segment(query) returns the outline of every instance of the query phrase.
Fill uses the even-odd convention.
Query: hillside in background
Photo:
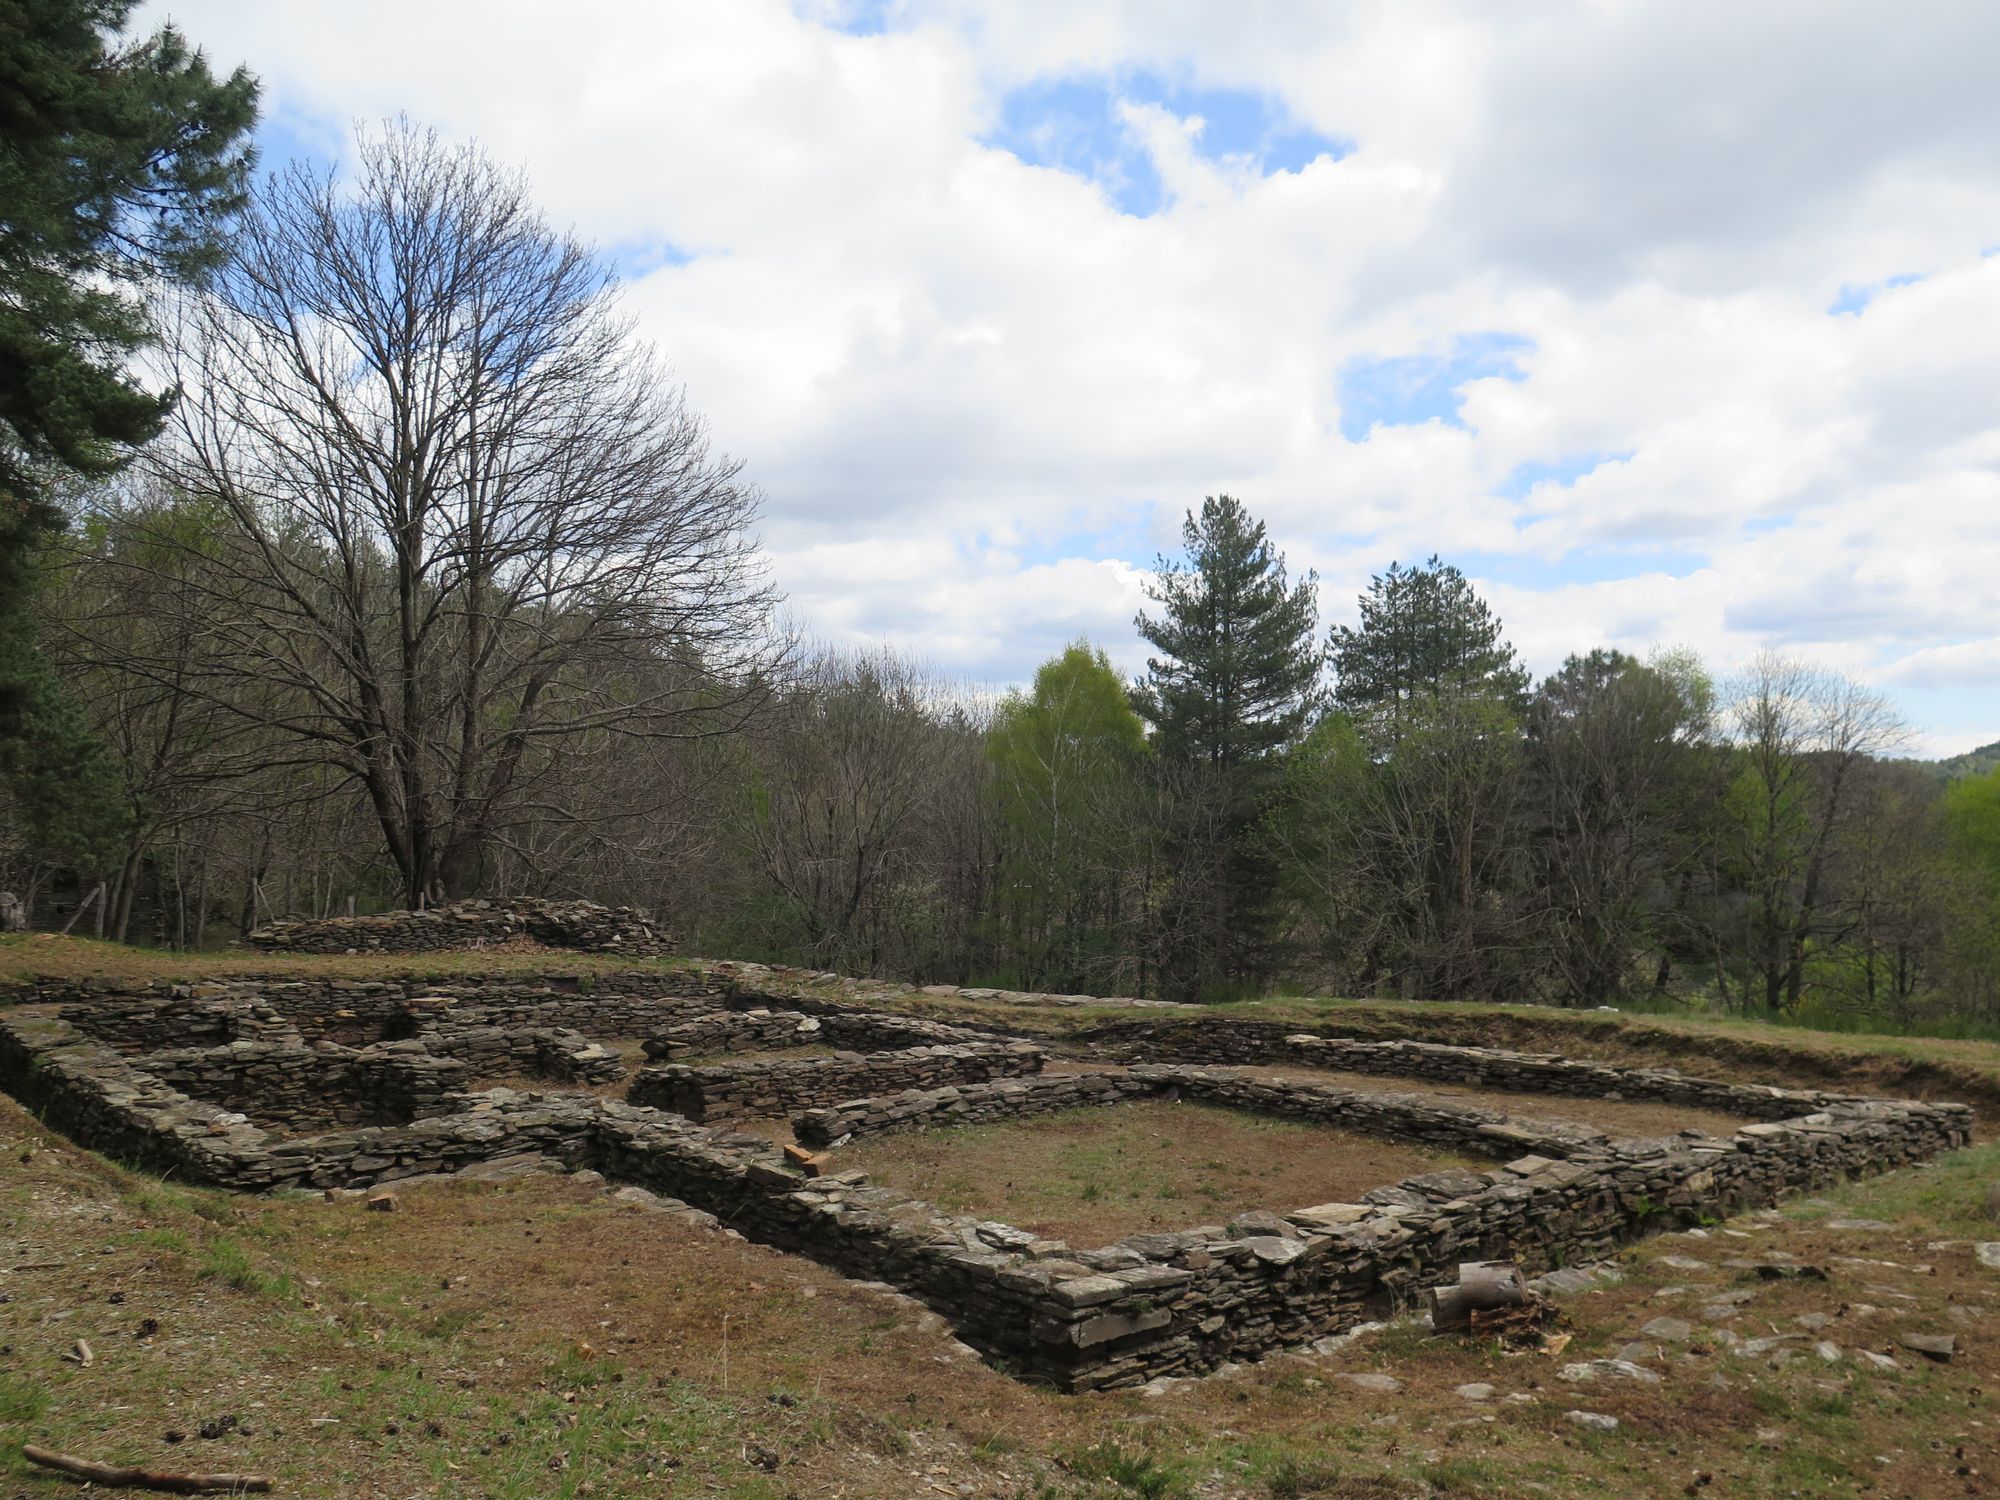
[[[1956,756],[1926,763],[1947,781],[1985,774],[2000,766],[2000,740]]]

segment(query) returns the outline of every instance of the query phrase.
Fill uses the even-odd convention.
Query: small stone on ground
[[[1571,1410],[1565,1414],[1567,1419],[1575,1425],[1594,1431],[1605,1432],[1615,1431],[1619,1426],[1618,1419],[1609,1415],[1579,1410]]]

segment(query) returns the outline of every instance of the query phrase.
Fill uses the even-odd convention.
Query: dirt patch
[[[1570,1121],[1589,1125],[1615,1135],[1637,1137],[1669,1136],[1688,1129],[1699,1129],[1713,1135],[1728,1136],[1753,1120],[1692,1107],[1645,1101],[1620,1101],[1478,1089],[1448,1083],[1283,1065],[1244,1067],[1236,1070],[1256,1077],[1334,1086],[1368,1092],[1408,1093],[1473,1108],[1496,1109],[1522,1119]]]
[[[1250,1209],[1282,1211],[1329,1201],[1347,1201],[1370,1189],[1449,1166],[1480,1168],[1492,1165],[1465,1156],[1368,1137],[1329,1126],[1273,1119],[1206,1105],[1151,1101],[1061,1112],[1020,1121],[887,1135],[858,1142],[833,1153],[837,1169],[866,1169],[877,1184],[902,1189],[946,1209],[995,1219],[1079,1246],[1097,1246],[1135,1232],[1180,1229],[1221,1222]]]

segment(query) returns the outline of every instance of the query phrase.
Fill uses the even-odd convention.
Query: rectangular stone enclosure
[[[744,1235],[921,1297],[991,1360],[1017,1376],[1076,1391],[1128,1386],[1310,1342],[1401,1305],[1469,1260],[1512,1258],[1533,1269],[1591,1258],[1642,1234],[1922,1159],[1970,1140],[1966,1107],[1730,1085],[1540,1055],[1254,1030],[1245,1038],[1216,1023],[1122,1029],[1098,1068],[1047,1074],[1043,1049],[1021,1038],[765,995],[704,970],[601,975],[594,988],[513,978],[438,986],[244,983],[115,994],[50,993],[0,1014],[0,1084],[81,1143],[178,1178],[246,1191],[367,1186],[531,1153],[643,1186],[716,1214]],[[843,1171],[809,1177],[769,1141],[696,1121],[795,1111],[796,1138],[826,1148],[870,1134],[1010,1119],[1152,1099],[1192,1101],[1447,1149],[1491,1165],[1422,1173],[1339,1202],[1275,1205],[1231,1219],[1080,1248],[937,1207]],[[1413,1094],[1257,1077],[1221,1064],[1276,1061],[1396,1078],[1443,1079],[1534,1094],[1611,1095],[1721,1110],[1756,1121],[1730,1134],[1641,1139]],[[655,1062],[634,1077],[631,1103],[577,1090],[621,1075],[622,1063],[601,1041],[643,1038]],[[471,1088],[468,1081],[493,1074],[547,1078],[550,1089]],[[754,1062],[756,1050],[796,1048],[804,1036],[835,1055]],[[670,1060],[719,1052],[746,1060],[697,1069]]]

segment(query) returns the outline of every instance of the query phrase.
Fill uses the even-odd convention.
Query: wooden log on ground
[[[1449,1332],[1470,1327],[1473,1312],[1526,1304],[1529,1294],[1517,1268],[1511,1262],[1463,1262],[1459,1267],[1458,1285],[1433,1288],[1430,1293],[1433,1332]]]
[[[106,1464],[74,1457],[26,1442],[21,1453],[32,1464],[70,1474],[109,1488],[136,1488],[183,1494],[222,1493],[262,1493],[271,1491],[273,1482],[269,1477],[249,1474],[179,1474]]]

